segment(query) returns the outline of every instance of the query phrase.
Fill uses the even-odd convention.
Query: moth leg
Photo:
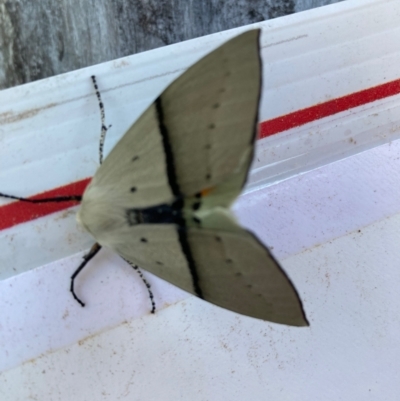
[[[101,248],[101,246],[97,243],[95,243],[87,254],[83,256],[83,261],[76,270],[71,277],[71,279],[70,290],[75,300],[83,307],[86,305],[77,297],[77,296],[74,290],[74,281],[77,276],[83,269],[90,260],[98,253]]]
[[[144,277],[143,274],[137,265],[135,265],[129,261],[125,259],[124,259],[138,274],[142,280],[148,291],[148,292],[152,307],[151,312],[153,314],[155,313],[156,307],[153,294],[151,290],[151,286],[150,285]]]

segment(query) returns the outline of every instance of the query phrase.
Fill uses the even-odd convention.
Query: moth
[[[73,282],[86,263],[104,246],[112,249],[134,266],[139,266],[196,296],[221,307],[251,317],[294,326],[308,325],[299,295],[290,280],[266,246],[252,233],[241,227],[228,208],[243,189],[253,157],[257,134],[259,101],[261,89],[262,68],[259,49],[259,30],[250,30],[235,37],[201,59],[168,86],[129,129],[105,159],[83,194],[77,218],[84,228],[93,235],[97,242],[72,277],[71,290],[75,298],[83,305],[74,292]]]

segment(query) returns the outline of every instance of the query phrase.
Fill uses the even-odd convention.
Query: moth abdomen
[[[175,224],[181,226],[185,224],[181,205],[176,203],[169,204],[163,204],[145,208],[138,209],[136,208],[126,210],[126,215],[127,221],[130,226],[138,224]]]

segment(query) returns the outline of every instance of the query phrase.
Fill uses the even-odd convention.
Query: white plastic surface
[[[237,315],[193,298],[148,273],[159,311],[151,316],[146,292],[133,270],[108,250],[99,254],[79,279],[77,290],[88,305],[82,310],[69,295],[69,279],[82,254],[75,253],[88,247],[92,239],[76,228],[73,209],[0,231],[0,267],[3,279],[0,283],[0,399],[13,400],[245,400],[395,400],[399,398],[400,347],[399,336],[400,240],[400,154],[398,96],[392,96],[261,140],[249,189],[233,206],[241,223],[254,231],[271,247],[300,292],[311,328],[290,328]],[[96,73],[102,92],[108,122],[112,124],[106,148],[110,149],[136,117],[180,71],[227,38],[250,27],[244,27],[0,92],[0,191],[30,195],[92,175],[96,168],[99,128],[98,109],[88,77]],[[397,26],[400,4],[396,1],[349,1],[256,25],[263,28],[264,89],[261,116],[265,120],[400,78],[400,34]]]

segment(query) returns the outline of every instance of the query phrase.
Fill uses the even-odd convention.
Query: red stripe
[[[260,133],[259,138],[263,138],[331,115],[365,104],[400,93],[400,79],[388,83],[357,92],[291,113],[260,123]],[[31,204],[19,201],[0,207],[0,230],[63,210],[77,204],[76,202],[49,203],[41,204]],[[57,196],[82,195],[91,178],[88,178],[83,180],[42,193],[31,197],[31,199],[37,199]]]
[[[260,131],[259,138],[263,138],[292,128],[297,127],[316,120],[353,108],[381,99],[398,94],[400,93],[400,80],[392,81],[391,82],[374,87],[354,93],[335,99],[288,114],[260,123]]]
[[[0,207],[0,230],[8,228],[18,224],[33,220],[55,212],[57,212],[79,204],[75,201],[52,203],[34,204],[21,201],[17,201]],[[31,197],[28,199],[34,199],[49,198],[59,196],[82,195],[85,189],[92,178],[87,178],[77,182],[53,189]]]

